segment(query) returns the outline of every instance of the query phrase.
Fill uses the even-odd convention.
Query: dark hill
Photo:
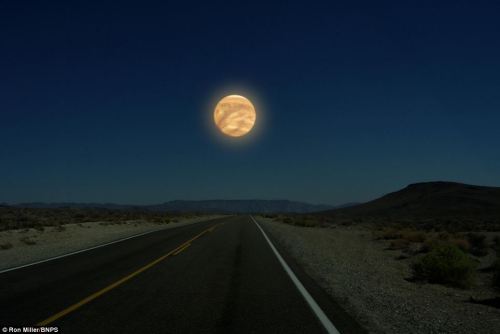
[[[401,190],[391,193],[369,202],[351,207],[331,210],[320,213],[320,215],[332,218],[371,218],[377,220],[383,219],[391,221],[398,220],[407,221],[446,222],[452,224],[457,222],[478,223],[493,223],[500,224],[500,187],[488,187],[449,182],[429,182],[412,184]]]

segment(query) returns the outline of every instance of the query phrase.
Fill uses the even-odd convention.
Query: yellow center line
[[[209,232],[213,232],[218,224],[217,224],[203,231],[189,240],[183,243],[177,247],[166,254],[162,256],[124,277],[102,289],[92,294],[78,302],[57,313],[46,319],[38,323],[37,322],[37,326],[46,326],[74,311],[86,304],[101,296],[107,292],[119,286],[128,281],[134,277],[147,270],[164,260],[168,257],[172,255],[176,255],[185,249],[190,246],[191,243],[205,234]]]
[[[189,247],[192,244],[186,244],[181,248],[177,250],[177,251],[173,253],[173,255],[177,255]]]

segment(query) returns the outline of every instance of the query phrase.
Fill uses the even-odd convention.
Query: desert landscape
[[[316,283],[349,312],[370,333],[494,333],[500,322],[500,188],[484,187],[447,182],[431,182],[410,185],[403,189],[366,203],[349,205],[323,211],[311,212],[315,207],[304,204],[279,201],[214,201],[207,203],[210,213],[169,212],[154,206],[146,208],[114,207],[89,207],[82,205],[61,208],[56,205],[33,204],[15,207],[0,206],[0,271],[19,266],[158,231],[226,217],[232,214],[253,214],[282,249],[294,259]],[[186,211],[196,205],[182,201],[178,206]],[[293,208],[304,213],[284,212]]]
[[[500,53],[500,1],[119,1],[27,1],[0,1],[0,333],[111,334],[233,334],[500,334]]]
[[[372,333],[495,333],[500,324],[500,189],[443,182],[435,182],[411,185],[402,190],[364,204],[311,215],[266,215],[262,218],[272,235],[289,251],[314,279],[336,299],[341,301]]]

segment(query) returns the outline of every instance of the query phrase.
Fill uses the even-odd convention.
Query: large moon
[[[230,95],[221,99],[216,106],[214,112],[214,120],[217,127],[225,134],[232,137],[240,137],[245,135],[250,132],[254,125],[256,120],[256,113],[253,104],[245,97],[238,95]]]

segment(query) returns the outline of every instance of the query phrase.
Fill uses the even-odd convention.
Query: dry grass
[[[447,285],[460,288],[467,289],[473,286],[479,274],[477,268],[479,261],[474,257],[482,257],[488,254],[490,247],[500,253],[500,236],[493,238],[490,244],[484,233],[476,232],[467,232],[460,229],[455,230],[451,229],[429,228],[432,224],[424,228],[399,220],[393,220],[386,224],[371,222],[363,225],[371,229],[374,239],[387,243],[386,250],[400,251],[399,255],[395,255],[395,259],[413,259],[407,263],[412,267],[416,280]],[[327,224],[316,217],[307,215],[266,215],[266,217],[294,226],[315,227],[356,224],[363,223],[343,220],[339,219],[331,224]],[[494,273],[493,286],[500,288],[500,259],[494,267]]]
[[[420,243],[424,242],[427,238],[428,237],[426,233],[421,231],[404,231],[402,235],[402,238],[410,242],[416,243]]]
[[[499,289],[500,289],[500,258],[497,258],[497,259],[494,265],[494,273],[493,282],[493,286]]]
[[[467,233],[466,237],[470,244],[470,253],[476,256],[484,256],[488,254],[488,246],[486,241],[486,237],[484,234],[474,233]]]
[[[467,289],[473,286],[478,274],[477,267],[478,260],[470,256],[483,257],[489,254],[490,247],[497,251],[500,257],[500,236],[493,237],[490,244],[486,235],[481,233],[450,232],[422,231],[410,228],[402,228],[397,226],[381,227],[372,232],[376,240],[388,242],[387,250],[398,250],[402,252],[395,259],[406,259],[414,257],[412,266],[417,280],[454,286]],[[500,288],[500,259],[493,267],[493,286]],[[418,255],[422,253],[426,255]]]
[[[450,243],[456,246],[464,252],[470,252],[470,248],[471,248],[470,244],[468,240],[463,238],[453,238],[449,240]]]
[[[62,232],[66,230],[66,227],[63,225],[58,225],[54,227],[54,231],[58,232]]]
[[[495,236],[492,240],[492,248],[498,253],[500,253],[500,236]]]
[[[88,222],[93,222],[104,221],[117,223],[131,221],[140,221],[166,224],[171,222],[173,218],[191,218],[197,216],[196,214],[187,213],[179,214],[133,209],[127,210],[115,210],[100,208],[23,208],[4,206],[0,206],[0,231],[5,230],[33,228],[39,231],[44,231],[46,226],[56,226],[68,224],[80,224]]]
[[[438,237],[430,237],[423,243],[421,248],[421,252],[427,253],[440,246],[446,244],[452,245],[458,247],[462,251],[467,253],[470,249],[470,245],[467,239],[459,236],[449,236],[445,238],[441,235],[436,236]]]
[[[391,241],[389,246],[388,249],[391,250],[407,250],[411,242],[405,239],[396,239]]]
[[[274,221],[279,221],[283,223],[296,226],[307,227],[323,227],[324,225],[321,220],[314,216],[306,215],[264,215],[264,217],[273,217]]]
[[[400,229],[393,227],[389,227],[381,230],[375,233],[376,239],[389,240],[399,240],[397,239],[405,240],[410,243],[421,243],[426,241],[428,237],[428,233],[411,229]]]
[[[376,233],[376,238],[379,239],[387,240],[400,239],[402,238],[402,234],[401,230],[394,228],[391,227],[383,229],[380,232]]]
[[[23,237],[19,239],[21,242],[27,245],[35,245],[37,243],[35,239],[36,238],[30,237]]]
[[[5,250],[9,249],[13,247],[12,243],[8,242],[4,242],[0,243],[0,250]]]

